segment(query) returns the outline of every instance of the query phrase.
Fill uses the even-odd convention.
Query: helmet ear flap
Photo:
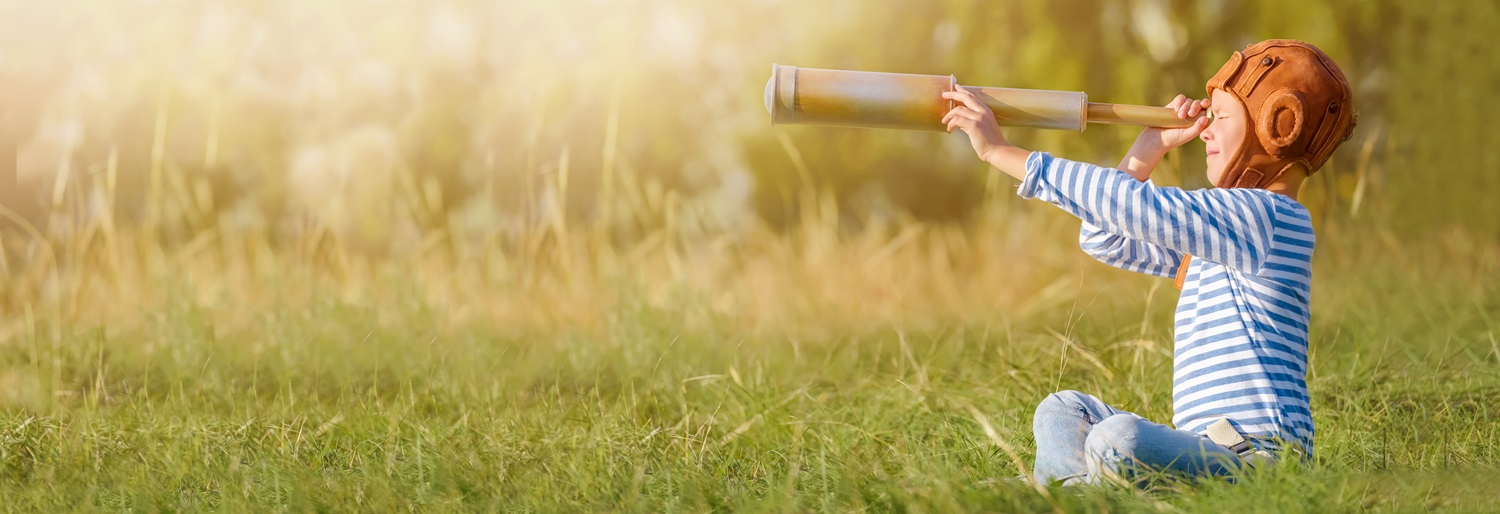
[[[1271,155],[1279,158],[1301,154],[1307,143],[1304,139],[1304,128],[1307,122],[1304,97],[1300,92],[1289,88],[1284,88],[1272,92],[1264,101],[1255,122],[1257,135],[1263,148]]]

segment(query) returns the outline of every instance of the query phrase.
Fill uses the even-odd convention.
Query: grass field
[[[0,511],[1007,512],[1493,512],[1500,456],[1500,156],[1487,106],[1500,68],[1483,60],[1500,25],[1496,2],[1083,0],[1058,1],[344,0],[0,1],[0,157],[0,256]],[[1171,420],[1172,314],[1178,295],[1169,282],[1110,269],[1077,250],[1078,221],[1045,204],[1020,201],[1000,174],[977,161],[963,136],[768,125],[760,97],[770,64],[956,75],[965,83],[1081,91],[1103,101],[1153,105],[1195,91],[1232,51],[1269,36],[1309,39],[1339,60],[1356,91],[1360,128],[1301,192],[1317,226],[1309,382],[1316,428],[1316,459],[1223,482],[1154,482],[1148,489],[1036,489],[1014,479],[1032,466],[1032,409],[1049,392],[1075,388],[1162,423]],[[1129,127],[1074,132],[1006,130],[1016,144],[1110,165],[1136,134]],[[1173,152],[1151,179],[1165,185],[1203,186],[1201,145]]]
[[[1346,234],[1318,250],[1309,381],[1318,429],[1316,462],[1250,477],[1242,483],[1160,484],[1146,491],[1035,489],[1008,480],[1031,466],[1031,408],[1051,390],[1080,389],[1159,421],[1170,419],[1170,315],[1177,294],[1169,284],[1091,264],[1070,244],[1068,219],[1023,208],[1029,229],[997,224],[960,229],[910,224],[883,237],[852,237],[814,227],[783,237],[660,242],[613,250],[584,231],[542,232],[526,250],[439,244],[404,259],[366,259],[315,240],[279,253],[253,234],[215,236],[179,251],[165,251],[128,232],[93,238],[97,244],[8,276],[0,396],[0,493],[8,510],[344,510],[467,509],[517,511],[894,510],[927,511],[1204,511],[1485,510],[1500,469],[1500,430],[1493,400],[1500,394],[1500,247],[1453,232],[1410,241],[1378,233]]]

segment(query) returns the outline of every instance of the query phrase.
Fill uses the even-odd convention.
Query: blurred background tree
[[[1178,93],[1203,96],[1202,84],[1234,50],[1266,38],[1306,39],[1331,54],[1352,81],[1361,118],[1357,132],[1311,182],[1303,198],[1324,225],[1376,226],[1396,234],[1445,228],[1484,238],[1500,238],[1500,142],[1487,125],[1496,102],[1480,95],[1500,84],[1500,66],[1487,42],[1500,25],[1500,5],[1493,2],[1403,2],[1392,0],[1073,0],[1008,2],[861,0],[703,2],[690,0],[432,1],[383,0],[129,1],[0,2],[0,135],[16,152],[17,187],[4,192],[3,203],[40,227],[59,209],[85,216],[110,207],[123,223],[150,223],[167,240],[184,240],[203,230],[262,229],[281,234],[325,226],[351,244],[382,252],[406,247],[434,229],[476,238],[519,233],[560,209],[574,222],[601,222],[625,238],[664,220],[641,214],[674,202],[705,227],[793,226],[815,190],[852,226],[887,217],[963,224],[981,209],[990,175],[959,135],[770,125],[759,99],[771,64],[953,75],[968,84],[1086,91],[1094,100],[1161,105]],[[1009,130],[1017,144],[1112,166],[1136,134],[1129,128],[1095,127],[1083,133]],[[1203,187],[1201,144],[1189,144],[1159,172],[1159,181]],[[1009,195],[991,195],[1003,213]]]

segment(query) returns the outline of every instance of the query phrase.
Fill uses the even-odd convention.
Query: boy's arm
[[[1020,196],[1047,201],[1110,233],[1217,262],[1247,273],[1257,273],[1270,249],[1275,210],[1264,191],[1245,189],[1222,189],[1190,191],[1138,181],[1123,171],[1057,158],[1039,152],[1031,154],[1026,164],[1028,172],[1018,191]]]
[[[1030,152],[1009,143],[1000,132],[992,111],[968,89],[958,88],[953,91],[942,93],[943,98],[959,102],[942,120],[950,133],[956,128],[967,133],[975,152],[981,159],[1019,181],[1024,181],[1026,173],[1025,165]],[[1208,99],[1192,100],[1183,95],[1179,95],[1165,107],[1175,110],[1179,118],[1196,118],[1193,125],[1180,128],[1145,128],[1120,163],[1119,169],[1144,182],[1163,157],[1166,152],[1196,138],[1210,123],[1209,117],[1199,113],[1206,113],[1211,104]]]
[[[1269,249],[1273,209],[1265,199],[1245,190],[1184,191],[1177,188],[1159,188],[1145,180],[1166,151],[1195,138],[1208,124],[1207,117],[1200,117],[1194,125],[1180,129],[1145,129],[1118,170],[1054,158],[1044,153],[1033,153],[1010,144],[1000,133],[992,112],[970,92],[961,88],[941,96],[961,103],[943,118],[949,129],[964,129],[980,159],[1023,182],[1017,194],[1049,201],[1102,231],[1176,252],[1193,254],[1246,272],[1257,272]],[[1183,119],[1209,106],[1207,101],[1189,101],[1181,94],[1170,104]],[[1133,249],[1122,244],[1118,248],[1125,253]],[[1172,253],[1157,255],[1163,259]]]
[[[1136,272],[1160,277],[1171,278],[1175,277],[1182,262],[1183,253],[1159,245],[1109,232],[1085,221],[1081,227],[1079,237],[1079,246],[1086,254],[1103,263],[1123,270]]]
[[[1182,263],[1183,252],[1113,233],[1085,221],[1080,228],[1079,245],[1084,252],[1099,261],[1120,269],[1169,278],[1175,277]],[[1172,134],[1163,134],[1161,130],[1145,129],[1117,167],[1139,181],[1145,181],[1170,148]],[[1181,108],[1187,97],[1180,97],[1167,107]],[[1196,116],[1198,108],[1190,108],[1186,116]],[[1199,107],[1207,104],[1200,101]]]
[[[1145,182],[1168,151],[1175,147],[1165,145],[1157,138],[1152,136],[1152,129],[1148,128],[1141,133],[1121,161],[1118,168],[1140,181]]]

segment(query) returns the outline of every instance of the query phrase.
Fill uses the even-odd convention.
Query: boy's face
[[[1205,142],[1207,178],[1211,184],[1217,184],[1225,172],[1225,166],[1239,148],[1247,134],[1248,117],[1243,106],[1234,96],[1219,89],[1214,89],[1210,101],[1210,108],[1214,116],[1213,120],[1198,136]]]

